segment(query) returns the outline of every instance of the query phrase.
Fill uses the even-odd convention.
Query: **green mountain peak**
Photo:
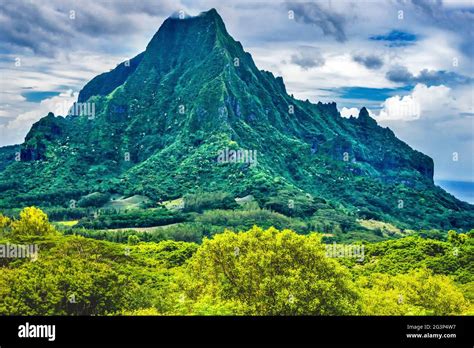
[[[377,124],[377,123],[369,114],[368,110],[364,107],[362,107],[359,113],[358,120],[361,123],[366,125],[367,126],[376,126]]]
[[[373,219],[392,222],[407,227],[472,227],[474,207],[458,200],[433,184],[434,165],[432,159],[403,143],[388,129],[380,127],[364,107],[357,119],[341,118],[335,103],[324,104],[298,100],[287,94],[282,78],[257,68],[251,56],[228,33],[218,12],[212,9],[194,17],[179,14],[166,19],[143,53],[90,81],[79,94],[77,112],[67,117],[48,116],[34,124],[21,147],[21,161],[0,164],[0,187],[3,191],[0,206],[16,207],[34,203],[64,206],[72,199],[77,200],[93,191],[146,196],[153,201],[172,199],[196,192],[226,192],[234,197],[253,196],[260,206],[289,215],[295,214],[307,217],[332,216],[336,219]],[[289,208],[291,202],[297,202],[299,209]],[[433,215],[433,209],[443,212]]]

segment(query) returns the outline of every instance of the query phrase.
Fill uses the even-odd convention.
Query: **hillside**
[[[94,192],[129,197],[135,195],[146,196],[157,206],[159,202],[203,192],[224,192],[235,198],[252,195],[258,205],[288,216],[314,220],[322,219],[336,222],[344,232],[358,219],[385,221],[402,228],[471,229],[474,225],[474,206],[457,199],[433,184],[434,163],[432,159],[398,139],[390,129],[380,127],[363,107],[358,118],[347,119],[340,116],[335,103],[324,104],[298,100],[288,94],[282,78],[258,69],[249,53],[229,35],[220,16],[213,9],[198,16],[184,19],[168,17],[142,53],[90,81],[80,93],[76,106],[81,112],[65,116],[49,114],[33,125],[20,148],[21,161],[14,160],[12,147],[0,148],[0,210],[30,206],[71,208],[71,204]]]

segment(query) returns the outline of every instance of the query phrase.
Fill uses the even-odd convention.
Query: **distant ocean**
[[[469,203],[474,204],[474,182],[453,181],[441,180],[435,180],[435,184],[441,187],[445,190],[453,195],[457,198],[461,200]]]

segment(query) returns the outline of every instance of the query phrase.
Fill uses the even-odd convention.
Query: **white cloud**
[[[64,107],[65,106],[71,106],[77,100],[78,92],[74,93],[71,89],[57,96],[42,100],[33,110],[21,114],[17,117],[3,125],[0,125],[0,146],[21,143],[31,127],[31,125],[49,113]]]
[[[383,107],[379,114],[373,116],[381,126],[387,126],[395,132],[396,136],[414,148],[428,155],[434,159],[435,167],[435,178],[439,180],[449,180],[472,181],[474,172],[474,160],[472,155],[474,148],[474,109],[471,86],[453,89],[441,85],[428,87],[418,83],[410,95],[402,97],[396,96],[389,98],[383,103]]]
[[[444,85],[427,87],[425,84],[417,84],[411,94],[403,97],[397,95],[386,99],[382,106],[380,113],[376,116],[378,121],[412,121],[422,117],[431,119],[446,116],[446,111],[451,112],[459,108],[458,102],[452,94],[452,90]],[[466,104],[465,107],[470,108]]]
[[[377,117],[378,120],[399,120],[408,121],[418,119],[420,116],[420,104],[416,97],[411,95],[402,97],[398,96],[388,98],[382,105],[382,109]]]
[[[69,102],[70,96],[76,94],[88,81],[98,74],[108,71],[113,68],[119,63],[131,57],[108,55],[99,55],[93,52],[80,51],[60,54],[54,59],[54,63],[48,57],[22,58],[20,66],[15,66],[15,56],[6,56],[6,60],[0,61],[0,69],[2,73],[2,79],[0,93],[0,146],[21,142],[32,124],[49,112],[56,112],[57,108],[45,109],[49,105],[53,105],[57,100],[53,98],[45,99],[39,103],[29,101],[21,94],[25,92],[42,92],[46,91],[59,93],[58,100]]]
[[[349,108],[343,107],[340,111],[341,116],[347,118],[352,117],[350,116],[357,117],[358,117],[359,113],[359,109],[354,107],[355,108]]]

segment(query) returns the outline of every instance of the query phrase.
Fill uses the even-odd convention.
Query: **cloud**
[[[357,54],[352,57],[354,61],[355,61],[361,64],[367,68],[376,70],[381,68],[383,65],[383,60],[379,57],[375,55],[368,55],[364,56],[364,55]]]
[[[392,120],[411,121],[419,119],[420,117],[431,118],[444,115],[444,112],[440,113],[440,110],[448,110],[453,108],[456,104],[450,88],[443,85],[430,87],[423,84],[417,84],[410,95],[402,96],[396,95],[385,100],[382,104],[382,108],[380,112],[377,116],[377,120]]]
[[[345,31],[346,18],[342,15],[332,11],[332,10],[321,7],[318,3],[306,3],[292,2],[287,4],[287,9],[293,11],[297,22],[314,25],[320,28],[325,36],[331,36],[340,42],[345,42],[347,38]]]
[[[325,64],[325,60],[321,53],[319,49],[309,46],[300,46],[298,53],[291,56],[291,63],[295,64],[306,70],[311,68],[323,66]]]
[[[31,53],[46,57],[54,57],[59,52],[68,48],[82,46],[96,46],[108,49],[118,42],[127,42],[126,37],[132,37],[137,33],[147,31],[145,25],[154,17],[165,17],[181,6],[179,1],[175,3],[167,0],[143,0],[138,2],[118,1],[117,2],[84,0],[79,3],[74,1],[51,0],[47,2],[40,0],[35,1],[17,0],[18,1],[0,1],[0,25],[2,29],[0,33],[0,39],[5,52],[20,55]],[[111,37],[115,39],[113,43],[107,44]]]
[[[374,117],[380,125],[390,127],[398,137],[416,149],[434,158],[436,179],[444,179],[466,181],[472,181],[472,175],[474,168],[474,162],[471,151],[474,147],[474,139],[472,135],[472,117],[465,115],[474,113],[474,107],[472,97],[472,90],[470,86],[461,86],[455,89],[445,86],[428,86],[421,84],[417,84],[410,94],[405,96],[398,95],[389,98],[382,104],[383,108]],[[453,161],[453,152],[458,153],[459,161]]]
[[[24,1],[12,2],[0,2],[0,25],[2,29],[0,32],[0,40],[6,51],[18,53],[19,49],[25,49],[30,50],[34,53],[50,57],[61,46],[69,46],[70,38],[74,34],[71,28],[63,25],[65,15],[56,10],[51,7],[43,7],[38,4],[32,2],[28,3]]]
[[[442,70],[432,70],[424,69],[416,76],[409,72],[407,68],[403,66],[397,66],[386,73],[386,78],[393,82],[413,85],[419,83],[431,86],[447,85],[452,86],[469,84],[473,82],[472,78],[467,76],[461,75],[454,72],[450,72]]]
[[[370,115],[382,126],[387,126],[395,133],[397,137],[405,142],[415,149],[421,151],[433,158],[435,166],[434,176],[436,180],[472,181],[472,174],[474,170],[474,158],[471,153],[474,145],[472,116],[474,112],[471,88],[466,86],[454,90],[445,86],[433,86],[429,87],[418,83],[409,95],[402,96],[398,95],[387,98],[382,104],[382,108],[377,114],[368,109]],[[343,107],[340,111],[342,117],[357,116],[359,112],[358,108],[350,108]]]
[[[21,65],[15,67],[15,60],[13,56],[2,55],[8,59],[0,60],[1,83],[0,94],[0,127],[2,131],[0,138],[0,146],[8,144],[8,139],[22,139],[24,131],[17,128],[9,128],[8,134],[5,133],[5,124],[28,112],[37,110],[41,101],[51,98],[53,95],[66,94],[68,90],[79,91],[88,80],[101,73],[115,67],[117,62],[124,61],[128,57],[102,54],[96,54],[89,52],[77,51],[75,52],[67,52],[67,55],[61,53],[54,59],[43,57],[21,57]],[[31,124],[26,120],[24,126],[30,128]],[[12,134],[18,131],[18,135]]]
[[[422,83],[430,86],[435,85],[450,85],[467,84],[472,82],[472,78],[452,72],[423,69],[415,79],[417,83]]]
[[[389,70],[386,74],[386,78],[392,82],[408,84],[408,83],[412,83],[414,78],[413,74],[410,73],[406,67],[402,66],[397,66]]]
[[[431,1],[423,0],[411,0],[411,2],[415,7],[428,14],[431,16],[435,15],[436,11],[440,10],[440,9],[442,5],[442,1],[440,0],[429,0]]]
[[[420,103],[415,97],[410,95],[401,97],[397,95],[389,98],[382,104],[383,108],[377,117],[378,120],[395,120],[410,121],[418,119],[420,116]]]
[[[356,117],[358,117],[359,113],[359,109],[354,107],[353,108],[349,108],[343,107],[340,111],[341,116],[345,118],[350,118],[351,116]]]
[[[60,109],[68,110],[77,99],[78,93],[74,93],[72,89],[60,94],[60,95],[42,100],[39,104],[35,104],[34,110],[20,114],[14,119],[0,126],[0,140],[1,138],[0,146],[5,145],[22,143],[32,124],[36,122],[50,112],[53,112]]]
[[[408,3],[407,0],[398,0],[400,8],[407,7],[414,10],[414,17],[419,21],[421,26],[441,28],[454,32],[459,36],[460,40],[459,46],[466,56],[472,56],[474,53],[474,45],[471,44],[474,40],[474,27],[472,23],[474,19],[474,4],[470,1],[456,1],[451,4],[451,1],[446,1],[436,0],[432,1],[422,0],[412,0]]]

